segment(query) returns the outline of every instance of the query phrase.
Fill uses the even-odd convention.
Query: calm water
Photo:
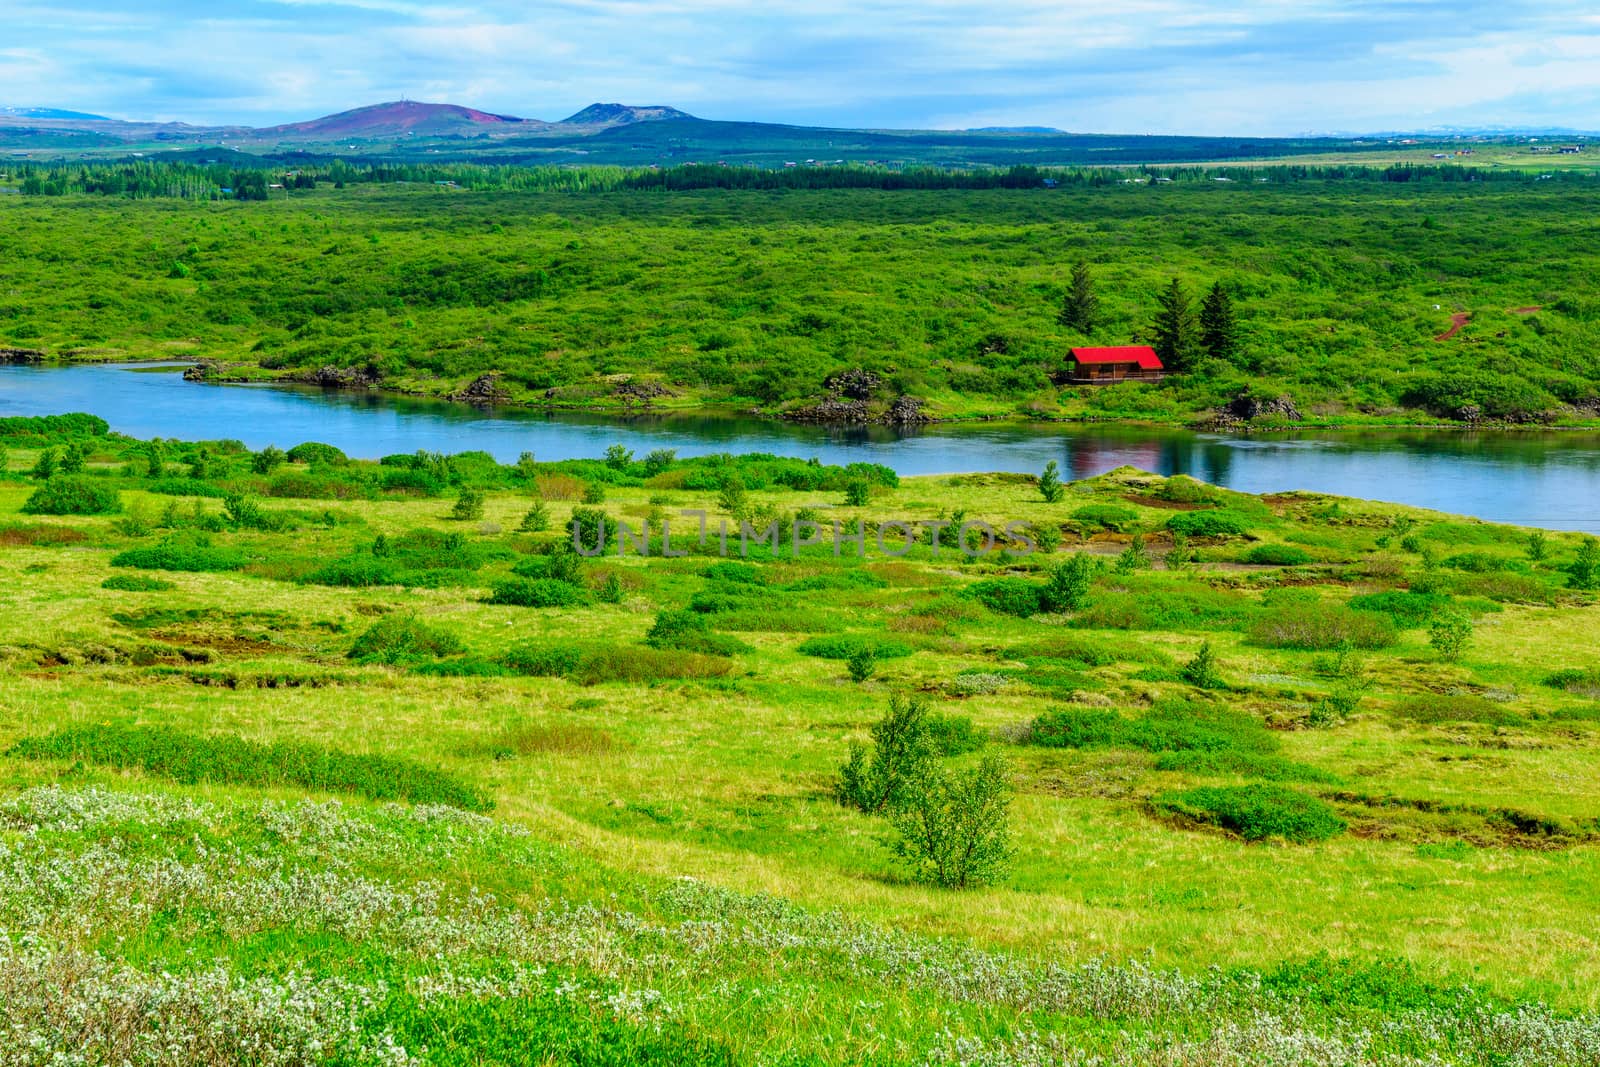
[[[354,457],[374,458],[395,452],[484,450],[507,462],[530,450],[543,460],[596,456],[619,442],[641,454],[655,448],[675,448],[680,455],[757,451],[841,463],[871,460],[906,475],[987,471],[1037,472],[1052,458],[1075,477],[1087,477],[1126,464],[1164,474],[1183,473],[1246,492],[1310,490],[1405,503],[1513,523],[1600,533],[1600,434],[1535,432],[1313,432],[1235,437],[1165,429],[1052,425],[937,427],[904,433],[885,428],[830,428],[782,424],[735,416],[656,416],[631,418],[480,410],[468,406],[355,393],[266,386],[218,386],[182,382],[178,366],[0,367],[0,417],[82,411],[102,416],[119,432],[141,437],[239,440],[253,448],[315,440],[336,445]]]

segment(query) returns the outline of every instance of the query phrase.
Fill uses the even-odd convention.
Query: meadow
[[[250,452],[232,442],[131,441],[88,416],[0,420],[0,1001],[0,1062],[283,1063],[1600,1064],[1600,953],[1595,952],[1600,678],[1592,634],[1600,616],[1600,542],[1381,504],[1298,493],[1259,498],[1125,468],[1081,483],[1023,474],[912,478],[765,456],[608,455],[558,462],[418,453],[364,463],[312,442]],[[738,531],[776,525],[821,542],[740,545]]]
[[[1326,424],[1592,424],[1600,411],[1595,246],[1596,191],[1592,179],[1453,168],[1273,167],[1250,171],[1062,171],[1061,187],[973,188],[696,188],[698,182],[745,180],[735,167],[628,173],[517,171],[544,189],[315,182],[254,202],[73,196],[0,196],[0,348],[10,360],[186,359],[208,380],[288,379],[498,403],[579,409],[730,408],[786,417],[1108,419],[1205,424],[1226,407],[1231,422]],[[1158,299],[1175,276],[1195,302],[1216,283],[1233,296],[1238,345],[1162,382],[1091,388],[1065,382],[1069,347],[1154,341]],[[1061,314],[1072,267],[1086,262],[1100,303],[1089,332],[1062,324]],[[928,173],[927,181],[1009,183],[1009,176]]]

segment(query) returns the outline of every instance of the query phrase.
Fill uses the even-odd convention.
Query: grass
[[[1553,589],[1556,603],[1511,603],[1482,618],[1461,660],[1445,663],[1390,611],[1347,608],[1352,597],[1407,594],[1417,555],[1376,545],[1395,517],[1475,531],[1463,549],[1523,560],[1526,530],[1488,536],[1447,517],[1358,501],[1223,498],[1204,486],[1172,489],[1246,514],[1265,544],[1315,536],[1318,566],[1289,572],[1236,566],[1239,545],[1217,545],[1183,568],[1096,573],[1085,610],[1068,615],[998,615],[961,591],[994,578],[1040,583],[1041,560],[960,557],[921,545],[903,560],[834,560],[830,552],[723,560],[711,552],[580,562],[576,584],[590,591],[617,575],[621,597],[535,611],[483,603],[493,584],[565,567],[547,550],[582,497],[549,501],[549,532],[519,532],[533,483],[571,469],[593,482],[604,465],[457,470],[485,485],[483,527],[446,519],[452,498],[382,491],[376,465],[353,461],[315,475],[355,489],[326,523],[320,505],[267,501],[294,516],[292,530],[230,525],[220,492],[167,502],[130,463],[142,446],[106,435],[91,450],[90,473],[124,495],[124,514],[50,519],[75,537],[20,537],[0,552],[0,747],[150,730],[218,755],[170,757],[187,778],[72,754],[0,759],[3,847],[29,849],[19,871],[69,870],[105,891],[92,899],[0,895],[0,922],[21,933],[46,926],[117,989],[146,989],[166,969],[188,984],[221,958],[229,980],[280,982],[291,969],[386,990],[355,1030],[420,1040],[413,998],[427,991],[441,1061],[499,1056],[502,1030],[612,1057],[673,1055],[841,1063],[925,1060],[952,1039],[1010,1048],[1025,1031],[1133,1064],[1166,1054],[1125,1042],[1187,1039],[1259,1017],[1261,981],[1293,1000],[1296,1040],[1390,1033],[1394,1005],[1417,1003],[1445,1028],[1462,987],[1513,1012],[1543,1001],[1589,1025],[1600,971],[1581,936],[1595,908],[1596,716],[1580,675],[1600,604],[1563,584],[1576,538],[1550,534],[1550,561],[1518,575]],[[1013,868],[998,885],[957,894],[911,884],[874,821],[832,799],[838,767],[896,693],[930,702],[943,763],[955,772],[997,755],[1013,783]],[[1159,560],[1172,503],[1161,479],[1126,471],[1072,484],[1062,504],[1045,504],[1031,484],[926,477],[878,487],[872,506],[889,515],[1054,521],[1100,503],[1135,513],[1122,532],[1102,528],[1091,550],[1108,561],[1140,530]],[[374,759],[435,774],[493,804],[493,823],[433,807],[372,804],[360,783],[407,781],[414,770],[349,772],[346,786],[297,784],[265,756],[233,756],[236,744]],[[374,550],[414,544],[457,578],[437,585],[320,585],[299,580],[317,566]],[[661,494],[722,518],[713,466],[696,460],[664,471],[706,486],[665,490],[617,470],[599,509],[634,524]],[[204,538],[248,564],[224,571],[113,568],[120,553]],[[755,506],[852,516],[840,490],[789,487],[773,477],[747,491]],[[1319,646],[1352,615],[1376,620],[1394,640],[1356,655]],[[1256,643],[1253,623],[1310,607],[1316,641]],[[1230,688],[1200,693],[1176,676],[1208,641]],[[1499,1029],[1506,1047],[1550,1063],[1584,1062],[1567,1046],[1538,1054],[1529,1031]],[[220,454],[217,491],[255,485],[249,456]],[[890,648],[867,681],[848,681],[842,661],[859,647]],[[732,616],[751,623],[720,656],[693,647]],[[0,528],[14,523],[33,485],[0,482]],[[1326,803],[1350,832],[1287,847],[1327,823],[1298,798]],[[1454,1028],[1448,1059],[1492,1063],[1479,1039]],[[1341,719],[1313,721],[1318,703],[1346,687],[1360,699]],[[328,890],[291,899],[273,888],[279,866]],[[131,882],[152,893],[121,909],[94,903]],[[144,592],[104,585],[113,576],[153,577],[171,588]],[[822,479],[805,470],[744,458],[742,470]],[[52,437],[9,446],[19,470]],[[158,872],[183,870],[193,892],[181,899]],[[308,987],[306,1003],[345,1003],[330,985]],[[341,796],[338,808],[296,802],[311,790]],[[1408,1030],[1408,1055],[1440,1048]],[[401,910],[361,914],[355,903],[382,900]],[[19,984],[11,1002],[51,1010]],[[1368,566],[1400,553],[1399,572]],[[35,973],[0,960],[0,977]],[[275,1040],[297,1031],[275,1014]]]

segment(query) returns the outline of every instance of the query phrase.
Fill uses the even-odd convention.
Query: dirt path
[[[1533,306],[1527,306],[1510,309],[1512,314],[1525,315],[1532,314],[1542,310],[1542,306],[1537,305]]]
[[[1452,315],[1450,328],[1435,337],[1435,341],[1445,341],[1450,339],[1458,333],[1471,319],[1470,313],[1460,312]]]

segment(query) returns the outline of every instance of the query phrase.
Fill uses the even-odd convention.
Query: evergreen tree
[[[1189,294],[1179,279],[1175,277],[1159,298],[1160,308],[1153,326],[1155,337],[1154,348],[1168,372],[1181,372],[1191,370],[1201,352],[1201,328]]]
[[[1200,320],[1203,346],[1211,356],[1221,359],[1231,359],[1237,352],[1237,323],[1231,297],[1220,282],[1215,282],[1205,298],[1201,307]]]
[[[1069,289],[1058,317],[1060,323],[1086,335],[1092,333],[1098,309],[1098,300],[1094,292],[1093,281],[1087,261],[1079,260],[1073,267]]]

